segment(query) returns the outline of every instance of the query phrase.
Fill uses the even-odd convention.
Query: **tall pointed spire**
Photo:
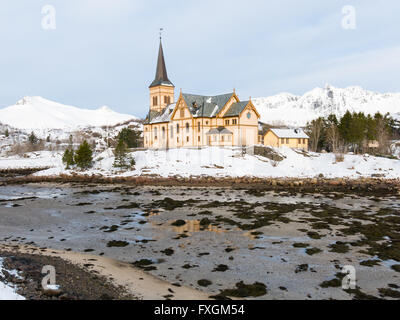
[[[157,86],[163,85],[168,86],[174,86],[170,80],[168,78],[165,62],[162,44],[161,34],[160,36],[160,42],[157,66],[155,78],[151,85],[150,84],[150,88]]]

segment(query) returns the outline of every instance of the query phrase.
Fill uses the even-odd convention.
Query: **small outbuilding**
[[[265,133],[263,141],[265,146],[276,147],[280,147],[285,146],[287,147],[308,150],[309,140],[309,136],[301,129],[291,129],[287,128],[283,129],[271,128]]]

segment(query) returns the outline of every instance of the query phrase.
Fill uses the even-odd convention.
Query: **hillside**
[[[340,117],[348,110],[352,112],[363,112],[366,114],[374,114],[379,111],[381,114],[389,113],[395,118],[400,119],[400,93],[387,93],[383,94],[365,90],[356,86],[343,89],[334,87],[327,84],[324,88],[316,88],[306,93],[302,96],[298,96],[288,93],[284,93],[269,97],[253,99],[253,101],[261,116],[261,121],[267,123],[275,125],[304,126],[307,122],[322,116],[327,116],[333,113]]]
[[[199,150],[195,149],[172,149],[167,152],[152,150],[135,151],[130,154],[136,161],[135,167],[131,171],[122,172],[113,167],[114,157],[112,148],[95,154],[93,168],[88,171],[81,172],[77,170],[66,170],[61,160],[63,152],[51,152],[45,151],[26,154],[22,157],[17,156],[0,158],[0,170],[14,168],[37,168],[50,167],[50,169],[38,172],[36,176],[58,176],[62,174],[68,174],[97,175],[107,177],[137,177],[142,176],[181,177],[245,177],[278,178],[286,177],[301,178],[311,178],[323,175],[326,178],[333,178],[344,177],[354,179],[365,177],[377,177],[395,179],[400,178],[400,161],[367,155],[361,155],[345,154],[343,162],[337,162],[334,154],[327,153],[323,154],[308,152],[301,152],[286,148],[272,149],[284,159],[280,162],[258,156],[247,154],[243,156],[241,148],[219,148],[211,147]]]
[[[37,129],[43,130],[46,129],[76,129],[80,127],[96,126],[113,125],[133,119],[138,119],[132,115],[122,114],[118,113],[105,106],[95,110],[82,109],[72,106],[65,105],[45,99],[41,97],[25,97],[12,106],[0,110],[0,122],[11,126],[18,129],[32,130]]]

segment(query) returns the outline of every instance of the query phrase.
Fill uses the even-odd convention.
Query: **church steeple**
[[[155,78],[151,85],[150,84],[150,88],[161,85],[170,86],[174,86],[170,80],[168,78],[165,61],[162,44],[162,41],[160,37],[160,39],[159,52],[158,57],[156,73]]]
[[[163,49],[162,42],[161,33],[160,36],[160,41],[156,73],[154,81],[151,84],[149,88],[150,90],[150,109],[154,111],[161,112],[170,104],[174,103],[174,86],[168,78]],[[162,29],[159,30],[162,31]]]

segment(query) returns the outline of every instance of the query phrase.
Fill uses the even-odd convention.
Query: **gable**
[[[236,94],[234,92],[232,95],[222,108],[220,110],[217,115],[219,117],[225,117],[226,113],[228,113],[232,108],[232,106],[237,105],[235,104],[240,103],[240,101]]]
[[[185,101],[182,97],[182,95],[181,95],[178,100],[175,107],[173,112],[171,116],[171,120],[176,120],[183,119],[192,118],[192,114],[189,109]]]

